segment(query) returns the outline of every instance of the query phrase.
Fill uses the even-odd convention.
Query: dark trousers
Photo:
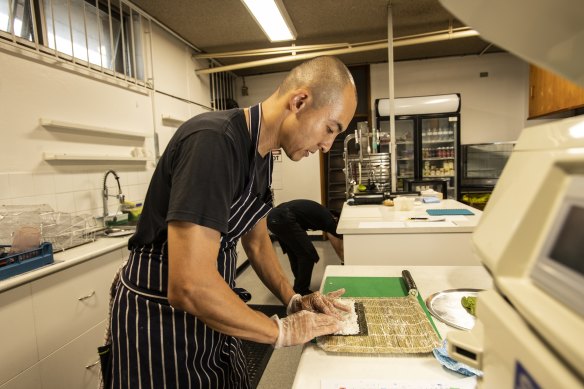
[[[293,288],[295,292],[303,295],[311,293],[309,287],[314,263],[318,262],[319,257],[306,231],[299,225],[293,213],[286,209],[273,208],[268,215],[268,228],[278,239],[282,248],[283,252],[287,254],[290,262],[291,268],[295,278]]]

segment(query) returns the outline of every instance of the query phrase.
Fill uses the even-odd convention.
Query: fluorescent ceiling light
[[[264,32],[272,42],[281,41],[288,41],[296,39],[296,32],[284,7],[281,0],[242,0],[245,5],[253,16]]]

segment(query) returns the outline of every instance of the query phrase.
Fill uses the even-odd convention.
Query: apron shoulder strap
[[[250,131],[253,145],[256,150],[258,145],[260,132],[261,118],[261,103],[253,106],[249,108],[250,118]]]

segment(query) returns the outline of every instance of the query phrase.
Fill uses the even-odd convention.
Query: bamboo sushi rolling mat
[[[406,294],[404,281],[399,277],[328,277],[322,292],[327,293],[342,287],[346,289],[344,297],[349,297],[355,301],[363,304],[369,334],[364,336],[358,335],[345,336],[329,335],[316,338],[317,345],[326,351],[335,352],[358,353],[426,353],[441,345],[440,336],[425,306],[421,296],[415,297]]]

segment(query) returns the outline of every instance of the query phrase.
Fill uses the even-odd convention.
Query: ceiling
[[[241,0],[130,0],[137,6],[204,53],[216,53],[297,45],[307,45],[341,43],[354,44],[382,40],[386,40],[388,35],[387,0],[282,0],[297,32],[297,41],[270,43]],[[450,28],[466,27],[442,7],[438,0],[391,0],[394,40],[398,38],[438,32],[445,32]],[[400,61],[466,55],[477,55],[503,51],[498,47],[478,37],[474,37],[404,46],[394,48],[394,61]],[[387,62],[388,58],[387,48],[378,50],[338,55],[345,64],[352,65]],[[295,61],[233,70],[236,75],[241,76],[287,71],[299,62]],[[217,59],[220,64],[229,65],[269,58],[255,56]]]

